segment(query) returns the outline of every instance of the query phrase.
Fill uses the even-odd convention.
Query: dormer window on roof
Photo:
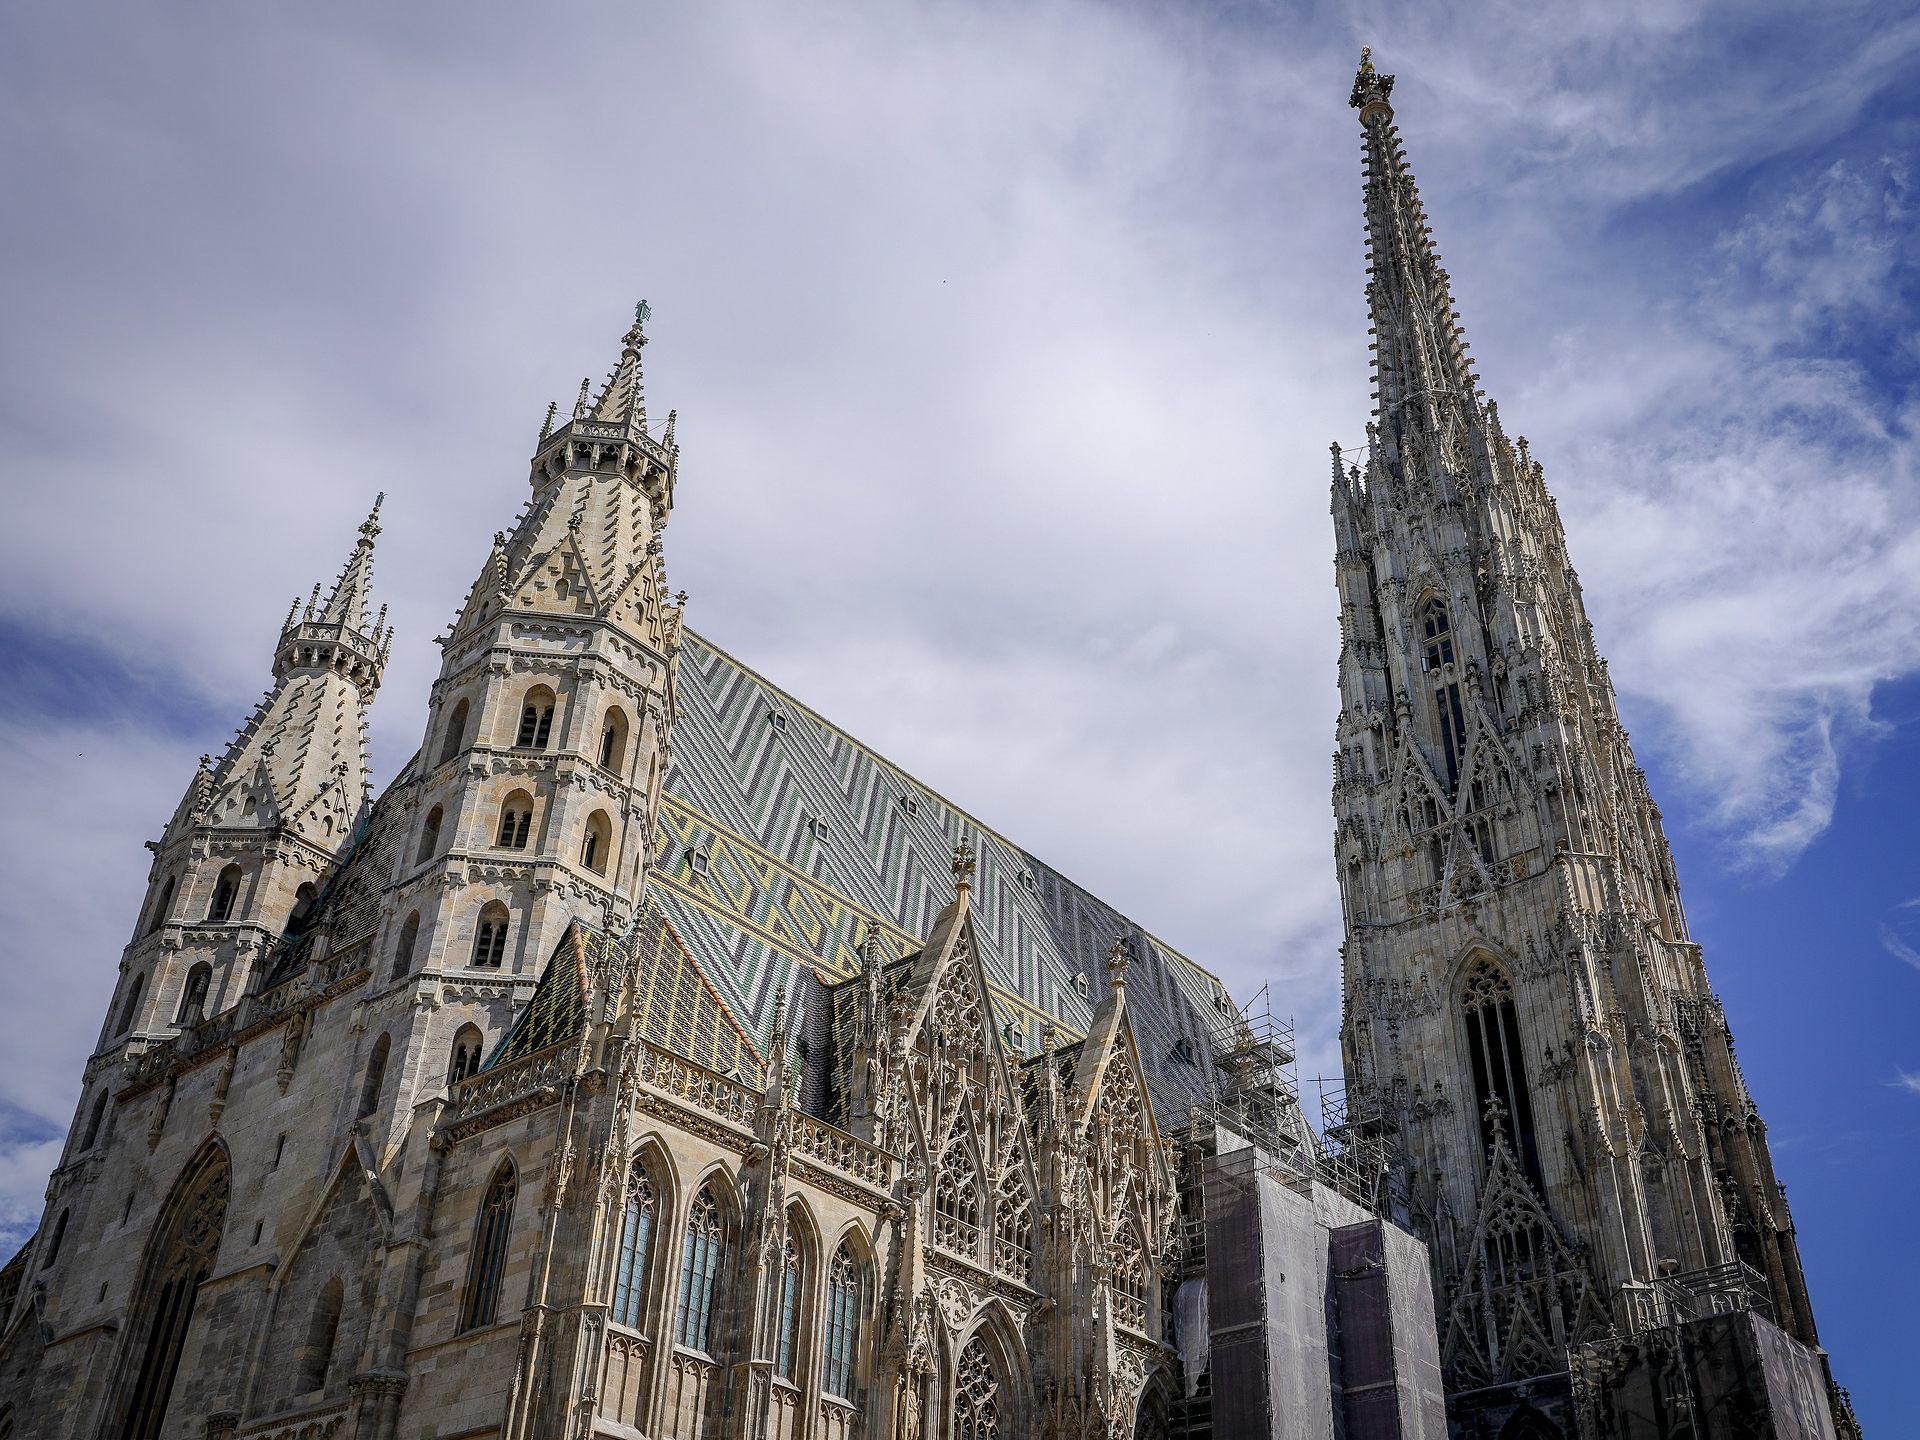
[[[1076,992],[1082,999],[1089,998],[1091,991],[1090,981],[1085,973],[1076,973],[1073,977],[1073,984]]]
[[[706,876],[710,870],[710,856],[707,850],[695,847],[689,849],[688,856],[689,868],[695,875]]]
[[[920,808],[919,803],[916,798],[910,795],[903,794],[900,798],[901,809],[909,816],[918,816]]]
[[[788,728],[788,719],[784,712],[777,710],[769,710],[767,718],[769,723],[776,732],[785,733]]]
[[[807,823],[810,836],[817,842],[823,845],[830,843],[831,835],[830,827],[826,821],[818,817],[810,817]]]

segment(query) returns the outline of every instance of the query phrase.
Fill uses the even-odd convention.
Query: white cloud
[[[628,303],[654,300],[649,399],[680,408],[685,467],[667,557],[700,629],[1186,950],[1302,1018],[1307,1068],[1333,1071],[1339,917],[1328,857],[1334,637],[1324,446],[1359,441],[1367,411],[1356,126],[1343,101],[1360,33],[1346,11],[1210,24],[1106,4],[706,7],[547,15],[472,5],[455,28],[397,9],[335,6],[294,16],[229,5],[100,25],[79,6],[43,14],[0,59],[5,207],[0,459],[17,483],[0,543],[0,610],[170,670],[239,720],[259,690],[287,599],[336,567],[373,490],[389,492],[376,582],[400,633],[373,727],[377,764],[390,775],[417,741],[439,632],[525,489],[521,466],[546,401],[607,364]],[[1811,26],[1781,7],[1639,2],[1623,6],[1367,7],[1490,388],[1548,465],[1617,682],[1737,856],[1777,869],[1821,831],[1878,681],[1920,661],[1911,428],[1858,370],[1823,349],[1857,289],[1897,275],[1908,183],[1898,167],[1816,160],[1790,201],[1733,217],[1722,245],[1678,268],[1608,231],[1633,205],[1797,147],[1814,154],[1914,52],[1916,29],[1840,4]],[[204,747],[58,720],[0,752],[14,804],[5,902],[24,939],[0,970],[0,1039],[21,1045],[0,1094],[63,1126],[145,875],[144,851]],[[1764,24],[1807,37],[1793,59],[1728,75],[1713,60],[1733,32]],[[58,853],[20,815],[78,817]]]
[[[1896,1079],[1893,1083],[1898,1088],[1902,1088],[1913,1094],[1920,1095],[1920,1074],[1911,1073],[1901,1070],[1896,1073]]]

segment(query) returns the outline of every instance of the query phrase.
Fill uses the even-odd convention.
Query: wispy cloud
[[[1249,991],[1270,976],[1301,1021],[1307,1066],[1335,1070],[1338,925],[1327,802],[1337,640],[1323,481],[1327,440],[1359,441],[1367,409],[1357,127],[1343,100],[1359,40],[1377,39],[1489,388],[1546,462],[1613,671],[1642,734],[1745,863],[1778,870],[1824,830],[1853,750],[1872,734],[1874,684],[1920,665],[1913,398],[1878,326],[1913,269],[1910,183],[1896,141],[1829,154],[1912,62],[1920,27],[1864,4],[1516,4],[1319,6],[1210,15],[1104,3],[731,6],[543,11],[473,4],[452,29],[401,6],[267,10],[228,3],[101,22],[88,6],[41,7],[0,45],[0,181],[14,202],[0,211],[0,464],[16,482],[0,539],[0,617],[122,664],[75,678],[89,703],[60,708],[57,670],[0,740],[6,820],[5,1096],[63,1127],[145,875],[144,851],[192,769],[259,693],[285,602],[336,566],[373,490],[389,491],[376,583],[400,630],[372,733],[386,775],[418,744],[438,633],[524,492],[523,461],[546,399],[607,362],[627,304],[655,301],[649,397],[680,408],[685,464],[667,556],[701,629]],[[109,712],[115,687],[150,695],[177,722],[151,727]],[[558,34],[583,35],[561,86],[549,69]]]
[[[1904,1089],[1910,1093],[1920,1096],[1920,1075],[1902,1070],[1897,1072],[1896,1080],[1892,1082],[1896,1088]]]
[[[1920,971],[1920,950],[1904,941],[1891,927],[1883,924],[1880,928],[1882,944],[1889,954]]]

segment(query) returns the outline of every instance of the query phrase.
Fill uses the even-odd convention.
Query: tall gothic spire
[[[1442,267],[1389,104],[1395,77],[1378,72],[1364,48],[1350,99],[1364,128],[1366,220],[1369,258],[1368,296],[1373,336],[1375,415],[1383,439],[1397,452],[1414,433],[1438,434],[1445,414],[1477,413],[1478,378],[1473,372],[1447,273]]]

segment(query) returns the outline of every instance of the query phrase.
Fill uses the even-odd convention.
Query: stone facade
[[[220,761],[205,759],[164,831],[39,1232],[0,1274],[0,1437],[463,1440],[606,1436],[614,1440],[1107,1440],[1246,1435],[1432,1440],[1446,1424],[1442,1374],[1459,1434],[1566,1434],[1576,1389],[1604,1421],[1679,1402],[1650,1318],[1754,1284],[1772,1294],[1779,1329],[1741,1322],[1701,1331],[1805,1410],[1813,1331],[1783,1198],[1680,909],[1669,854],[1616,715],[1539,469],[1477,394],[1386,107],[1391,80],[1364,69],[1354,93],[1366,127],[1381,408],[1366,471],[1335,468],[1343,636],[1337,854],[1346,906],[1348,1117],[1319,1138],[1299,1114],[1284,1037],[1239,1011],[1216,978],[687,629],[662,559],[680,463],[674,417],[651,427],[642,394],[643,305],[606,381],[538,435],[526,508],[496,539],[445,638],[418,754],[372,799],[363,729],[391,637],[369,606],[377,504],[330,594],[295,604],[273,655],[274,686]]]
[[[1538,1424],[1541,1435],[1571,1431],[1567,1400],[1578,1352],[1669,1323],[1675,1293],[1715,1297],[1714,1308],[1742,1308],[1767,1297],[1779,1328],[1809,1348],[1819,1345],[1790,1215],[1698,946],[1691,941],[1662,821],[1630,747],[1540,465],[1482,395],[1389,105],[1393,79],[1364,63],[1351,96],[1363,129],[1376,408],[1363,465],[1349,466],[1335,447],[1332,503],[1342,640],[1335,789],[1336,855],[1345,912],[1343,1043],[1354,1115],[1405,1149],[1405,1202],[1433,1257],[1446,1377],[1460,1427]]]
[[[607,383],[539,437],[526,510],[496,541],[443,644],[420,751],[378,801],[368,799],[363,724],[391,636],[367,611],[377,506],[331,594],[295,607],[274,657],[275,686],[223,758],[204,762],[164,834],[41,1231],[0,1277],[0,1433],[174,1440],[178,1437],[735,1436],[860,1440],[1155,1436],[1205,1411],[1206,1327],[1188,1326],[1184,1374],[1171,1340],[1175,1285],[1203,1291],[1209,1264],[1192,1177],[1221,1138],[1196,1120],[1244,1023],[1217,980],[683,630],[661,557],[679,463],[673,420],[650,430],[641,394],[642,307]],[[1311,1194],[1319,1152],[1288,1094],[1256,1096],[1264,1130],[1292,1137],[1296,1185]],[[1327,1227],[1310,1204],[1296,1222],[1325,1259]]]

